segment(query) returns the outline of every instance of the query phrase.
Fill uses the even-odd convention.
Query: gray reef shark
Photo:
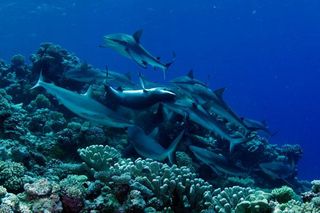
[[[75,68],[73,69],[68,71],[63,74],[63,75],[66,79],[70,79],[81,82],[85,83],[102,82],[106,79],[106,72],[104,72],[98,69],[90,69],[92,68],[87,69]]]
[[[160,161],[166,160],[164,159],[169,158],[170,163],[173,163],[173,153],[175,150],[178,144],[181,140],[184,134],[184,131],[181,131],[180,133],[174,140],[167,149],[163,148],[154,138],[154,137],[157,133],[158,128],[154,130],[150,135],[146,135],[144,131],[140,127],[136,126],[132,126],[128,128],[128,138],[129,142],[133,145],[138,154],[139,154],[144,157],[149,158]]]
[[[179,85],[184,85],[182,84],[190,85],[194,85],[198,84],[204,86],[204,87],[208,87],[209,86],[205,83],[201,81],[194,78],[193,70],[191,70],[186,74],[188,75],[184,76],[178,77],[170,81],[172,83]]]
[[[291,176],[292,176],[295,171],[295,166],[293,163],[278,161],[272,161],[270,162],[260,163],[259,165],[260,169],[272,179],[275,180],[275,179],[279,179],[284,180]]]
[[[80,68],[75,68],[64,73],[64,77],[66,78],[85,83],[91,83],[95,82],[97,83],[105,81],[118,84],[123,86],[132,88],[136,87],[135,83],[132,82],[129,73],[125,74],[109,70],[108,67],[106,70],[94,69],[92,68],[84,69]]]
[[[272,135],[272,134],[268,128],[266,121],[258,121],[251,119],[245,118],[241,118],[243,122],[247,127],[249,129],[252,131],[262,131],[270,135]]]
[[[231,176],[244,177],[249,175],[237,167],[229,163],[228,161],[223,155],[215,153],[204,148],[199,147],[191,145],[190,144],[189,148],[196,157],[197,158],[202,162],[207,165],[218,175],[223,175],[223,174]]]
[[[241,133],[245,136],[247,136],[250,132],[250,131],[240,118],[236,113],[232,111],[228,104],[224,101],[223,96],[223,94],[225,90],[225,88],[223,88],[213,91],[211,89],[200,84],[178,84],[180,83],[176,84],[181,88],[189,93],[195,100],[198,104],[203,106],[203,108],[211,114],[212,113],[224,118],[225,119],[234,126],[240,127]]]
[[[123,33],[119,33],[111,34],[104,36],[104,44],[100,47],[109,47],[113,49],[122,55],[131,59],[135,61],[139,65],[144,68],[147,68],[148,65],[154,68],[160,68],[164,73],[164,77],[166,71],[169,67],[175,60],[175,54],[172,60],[168,63],[164,63],[160,62],[160,58],[152,55],[142,46],[140,42],[141,37],[143,30],[138,30],[132,35],[127,34]]]
[[[43,87],[47,92],[56,97],[56,99],[68,109],[77,115],[92,122],[110,127],[122,128],[127,127],[132,125],[131,123],[120,115],[113,111],[109,109],[94,99],[90,98],[91,87],[89,87],[88,91],[85,95],[81,95],[77,93],[65,89],[57,86],[52,83],[48,83],[43,81],[42,75],[40,72],[40,76],[38,81],[31,89],[38,87]]]
[[[229,147],[229,151],[232,152],[235,146],[239,144],[244,143],[251,139],[248,138],[238,137],[237,138],[233,137],[229,134],[227,129],[216,120],[208,115],[209,114],[205,113],[201,110],[197,109],[197,107],[195,107],[189,108],[189,107],[174,103],[163,103],[164,106],[170,110],[184,117],[187,116],[190,120],[204,128],[210,131],[217,136],[222,139],[229,141],[230,145]]]
[[[147,89],[144,87],[144,83],[141,77],[142,76],[139,76],[142,89],[132,90],[117,90],[107,84],[105,85],[106,99],[111,101],[116,104],[130,108],[135,109],[141,109],[149,107],[157,103],[162,102],[170,102],[174,100],[175,100],[176,94],[173,92],[165,88],[161,87],[156,87]]]

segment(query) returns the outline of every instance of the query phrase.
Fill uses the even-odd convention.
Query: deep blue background
[[[104,34],[119,32],[132,33],[141,27],[145,30],[142,39],[144,46],[153,53],[162,57],[163,61],[170,60],[172,50],[177,53],[177,61],[168,71],[168,79],[184,74],[192,67],[195,71],[196,77],[210,83],[211,88],[227,87],[226,99],[239,114],[258,119],[266,119],[273,130],[279,130],[279,134],[271,139],[271,143],[300,143],[304,149],[304,156],[300,164],[299,177],[309,179],[320,178],[320,147],[319,143],[320,99],[320,1],[316,0],[301,1],[295,0],[254,0],[250,1],[236,0],[187,0],[181,1],[163,0],[159,1],[141,0],[80,0],[76,1],[54,0],[50,1],[30,0],[0,0],[0,57],[8,61],[12,55],[19,53],[28,56],[37,50],[41,42],[50,41],[61,45],[89,63],[102,68],[107,64],[112,69],[124,72],[141,70],[135,63],[121,56],[109,49],[98,48]],[[162,72],[150,70],[143,70],[143,74],[154,80],[162,80]]]

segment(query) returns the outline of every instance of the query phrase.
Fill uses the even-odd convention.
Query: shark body
[[[150,53],[141,45],[140,40],[143,31],[140,30],[131,35],[123,33],[119,33],[111,34],[104,36],[104,43],[101,47],[109,47],[113,49],[122,55],[131,59],[143,68],[147,68],[148,65],[154,68],[160,68],[164,73],[164,77],[166,71],[169,67],[175,60],[175,55],[170,63],[162,63],[158,57],[155,57]]]
[[[146,135],[144,131],[140,127],[136,126],[132,126],[128,128],[128,138],[129,142],[133,145],[138,154],[139,154],[144,157],[149,158],[160,161],[164,161],[167,157],[172,164],[173,160],[173,159],[172,155],[176,148],[178,144],[181,140],[183,136],[184,132],[184,131],[180,132],[180,133],[171,144],[167,149],[163,148],[151,135]],[[153,135],[158,131],[153,131]]]
[[[44,88],[47,92],[56,97],[58,101],[62,104],[68,109],[80,117],[99,124],[111,127],[120,128],[131,126],[132,124],[124,118],[115,112],[109,109],[97,101],[89,97],[90,91],[88,91],[85,95],[81,95],[66,89],[57,86],[51,83],[44,82],[43,78],[41,73],[39,79],[35,86],[32,87],[32,89],[40,86]]]
[[[105,81],[105,80],[111,83],[113,83],[121,85],[125,87],[129,87],[132,88],[136,87],[136,84],[131,81],[131,78],[129,74],[124,74],[117,72],[109,70],[91,69],[79,69],[75,68],[64,73],[64,77],[66,78],[85,83],[92,83],[94,82],[99,83]]]
[[[180,105],[173,103],[164,103],[163,105],[170,110],[182,116],[186,116],[192,121],[204,128],[210,131],[220,138],[229,141],[230,145],[229,148],[230,152],[232,152],[235,146],[242,143],[247,142],[249,139],[241,137],[237,137],[237,138],[231,136],[226,128],[214,119],[210,117],[207,113],[203,112],[203,110],[200,110],[195,107],[190,108],[187,106]]]
[[[196,83],[194,81],[188,81],[184,80],[182,84],[179,81],[173,82],[175,84],[190,95],[198,104],[203,106],[203,108],[211,114],[217,115],[227,120],[231,124],[240,128],[242,135],[247,136],[250,132],[250,131],[240,118],[228,105],[223,98],[224,88],[219,89],[214,91],[207,87],[202,84]]]
[[[120,105],[123,106],[134,109],[143,109],[151,106],[157,103],[162,102],[169,102],[174,100],[176,96],[176,94],[169,90],[163,87],[156,87],[147,89],[144,87],[144,83],[141,77],[142,76],[139,76],[142,89],[132,90],[117,90],[115,89],[109,85],[105,85],[106,97],[107,100],[111,100],[115,103]]]
[[[276,179],[280,179],[284,180],[288,178],[293,175],[295,171],[295,167],[293,163],[291,165],[289,162],[275,161],[273,161],[271,162],[260,163],[259,165],[260,169],[272,179],[274,180]]]
[[[240,169],[230,164],[226,158],[223,155],[212,152],[200,147],[190,145],[189,148],[196,157],[197,158],[202,162],[210,167],[216,174],[221,175],[226,174],[224,175],[243,177],[247,176],[247,173],[244,172]]]

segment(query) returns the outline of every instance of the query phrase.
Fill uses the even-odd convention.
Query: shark
[[[207,165],[218,175],[226,175],[231,176],[244,177],[248,175],[248,174],[237,167],[229,163],[229,162],[223,155],[210,151],[207,149],[191,145],[188,147],[198,160],[199,159],[202,162]]]
[[[92,92],[91,86],[88,90],[83,96],[74,92],[57,86],[52,83],[48,83],[42,80],[44,79],[41,72],[39,79],[35,85],[31,89],[39,87],[43,87],[48,93],[52,95],[62,104],[68,109],[80,117],[95,123],[110,127],[121,128],[125,128],[131,126],[131,122],[126,119],[119,114],[109,109],[103,105],[99,102],[90,97]]]
[[[225,101],[223,97],[224,92],[226,88],[222,88],[212,91],[211,89],[200,84],[176,84],[183,90],[190,94],[189,97],[192,96],[192,97],[198,105],[200,105],[210,114],[214,114],[219,116],[223,118],[233,125],[239,127],[241,131],[240,131],[245,137],[250,133],[250,129],[246,126],[240,118],[230,107]]]
[[[70,70],[64,73],[64,77],[68,79],[71,79],[79,82],[86,83],[92,83],[94,82],[99,83],[105,81],[112,83],[114,83],[128,87],[132,88],[137,87],[135,83],[131,81],[131,77],[129,73],[124,74],[114,71],[109,70],[107,66],[105,70],[95,69],[92,68],[84,69],[80,66]]]
[[[184,134],[184,130],[179,133],[179,134],[170,145],[167,149],[166,149],[159,144],[154,138],[158,131],[158,128],[154,129],[154,131],[152,131],[150,135],[146,135],[144,131],[144,130],[137,126],[130,126],[128,129],[128,139],[129,141],[133,146],[137,153],[144,157],[149,158],[160,161],[162,161],[168,158],[170,163],[173,163],[173,154],[177,146],[181,140]]]
[[[205,83],[201,81],[194,78],[194,73],[192,69],[187,73],[187,75],[179,77],[176,78],[170,81],[172,83],[179,85],[198,85],[196,84],[206,87],[208,87],[209,86]]]
[[[190,120],[213,133],[220,138],[229,142],[230,143],[229,147],[229,151],[232,152],[236,146],[242,143],[244,143],[250,140],[250,138],[240,137],[233,137],[229,134],[228,130],[215,119],[211,117],[206,113],[194,106],[195,107],[189,108],[189,107],[174,103],[163,103],[164,106],[170,110],[184,117],[187,116],[189,120]]]
[[[64,72],[63,76],[67,79],[71,79],[76,81],[85,83],[102,82],[106,77],[106,72],[101,71],[98,69],[92,69],[90,68],[86,69],[82,69],[81,66],[79,67],[77,67],[66,72]]]
[[[260,169],[272,179],[274,180],[279,179],[284,180],[292,176],[295,171],[295,166],[293,163],[278,161],[270,161],[272,162],[268,162],[260,163],[259,165]]]
[[[135,109],[143,109],[151,106],[157,103],[162,102],[170,102],[175,100],[176,94],[169,90],[164,87],[155,87],[147,89],[144,85],[144,82],[140,73],[139,77],[142,89],[118,90],[114,89],[113,87],[107,84],[105,86],[105,95],[107,100],[112,100],[113,103],[130,108]]]
[[[143,30],[137,30],[133,35],[122,33],[109,34],[104,36],[104,43],[100,47],[107,47],[111,48],[116,51],[120,54],[135,61],[137,64],[146,69],[148,65],[154,68],[154,69],[158,68],[162,70],[164,74],[165,79],[165,74],[167,70],[170,66],[175,60],[175,53],[171,61],[167,63],[162,63],[159,57],[155,57],[142,46],[140,42]]]
[[[268,135],[272,135],[271,131],[270,131],[266,122],[267,121],[257,121],[252,119],[246,118],[241,118],[245,126],[246,124],[247,128],[251,130],[252,131],[262,131],[268,134]]]

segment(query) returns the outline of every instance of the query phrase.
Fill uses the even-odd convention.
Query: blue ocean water
[[[226,99],[238,114],[260,120],[267,120],[270,128],[277,133],[269,142],[280,144],[300,144],[305,152],[299,166],[299,177],[305,179],[318,178],[320,173],[320,150],[318,142],[320,111],[320,85],[318,81],[320,74],[320,2],[316,0],[303,1],[291,0],[276,1],[258,0],[247,1],[233,0],[217,1],[209,0],[198,1],[194,0],[176,1],[165,0],[159,1],[135,0],[101,0],[97,1],[81,0],[75,1],[53,0],[49,1],[25,0],[1,0],[0,5],[0,58],[9,61],[10,57],[18,53],[28,56],[37,50],[41,42],[48,41],[61,45],[92,65],[103,68],[107,65],[113,70],[136,73],[140,71],[151,80],[163,81],[162,73],[151,69],[143,70],[134,63],[109,49],[102,49],[97,46],[102,43],[102,35],[118,32],[132,33],[138,29],[145,29],[141,41],[151,52],[161,56],[163,61],[170,60],[172,51],[176,52],[177,60],[167,73],[167,80],[185,74],[190,68],[194,69],[196,77],[208,83],[213,88],[227,87]]]

